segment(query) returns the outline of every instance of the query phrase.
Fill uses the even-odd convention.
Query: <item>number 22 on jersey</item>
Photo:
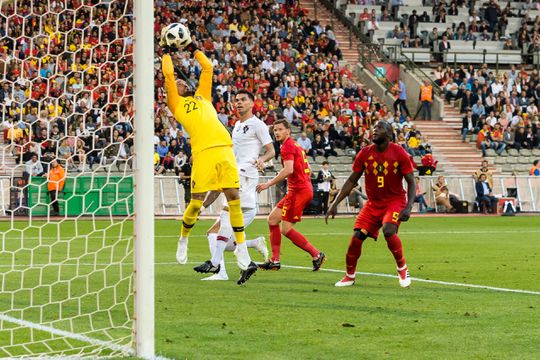
[[[185,107],[186,114],[188,114],[193,111],[200,109],[197,107],[197,103],[194,101],[186,101],[184,104],[184,109]]]

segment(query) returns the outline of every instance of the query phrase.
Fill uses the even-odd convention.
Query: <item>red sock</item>
[[[402,242],[401,241],[397,234],[393,235],[385,238],[387,242],[387,245],[389,249],[392,253],[396,261],[397,265],[398,269],[399,268],[403,267],[406,263],[405,259],[403,256]]]
[[[307,239],[305,236],[295,230],[291,228],[285,235],[288,238],[297,246],[307,252],[315,259],[318,257],[319,253],[320,253],[318,249],[313,246]]]
[[[356,270],[357,263],[362,251],[363,240],[358,239],[357,237],[353,236],[351,239],[347,252],[346,257],[346,271],[347,275],[351,275],[354,277]]]
[[[271,261],[275,262],[279,262],[280,260],[281,233],[280,226],[278,225],[269,225],[270,233],[270,238],[271,248],[272,252]]]

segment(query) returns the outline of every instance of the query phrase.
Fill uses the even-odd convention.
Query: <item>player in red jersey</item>
[[[260,192],[286,179],[288,183],[288,191],[286,195],[274,208],[268,217],[272,255],[269,261],[258,265],[263,270],[280,270],[280,260],[281,234],[285,235],[297,246],[310,254],[313,259],[313,271],[318,271],[325,260],[325,254],[321,252],[310,243],[305,236],[294,229],[294,225],[301,220],[303,210],[311,201],[313,197],[313,189],[310,178],[310,168],[304,151],[290,136],[290,125],[287,120],[278,120],[273,125],[273,129],[276,140],[281,143],[281,156],[283,168],[275,177],[267,182],[257,185],[257,192]]]
[[[377,238],[381,227],[389,249],[395,258],[400,286],[405,287],[409,286],[411,282],[410,275],[403,254],[402,243],[397,234],[400,222],[409,220],[415,197],[415,182],[413,172],[414,170],[408,154],[401,146],[391,142],[393,131],[391,125],[384,121],[379,121],[375,126],[373,133],[373,144],[362,149],[358,154],[353,164],[353,171],[339,193],[328,212],[325,219],[328,224],[328,217],[336,215],[338,205],[350,192],[356,185],[361,176],[365,172],[365,186],[368,200],[355,221],[354,230],[346,256],[346,276],[335,284],[338,287],[354,285],[355,279],[357,262],[361,254],[362,244],[367,237]],[[407,198],[403,187],[403,177],[407,183]]]

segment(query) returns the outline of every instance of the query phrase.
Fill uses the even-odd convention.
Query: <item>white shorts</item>
[[[258,199],[256,189],[257,184],[258,186],[258,178],[252,178],[248,177],[240,176],[240,195],[241,205],[242,209],[256,209],[257,207]]]

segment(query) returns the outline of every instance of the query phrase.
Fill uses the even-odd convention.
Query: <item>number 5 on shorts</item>
[[[392,221],[397,223],[399,220],[399,213],[397,212],[393,212],[392,217]]]

